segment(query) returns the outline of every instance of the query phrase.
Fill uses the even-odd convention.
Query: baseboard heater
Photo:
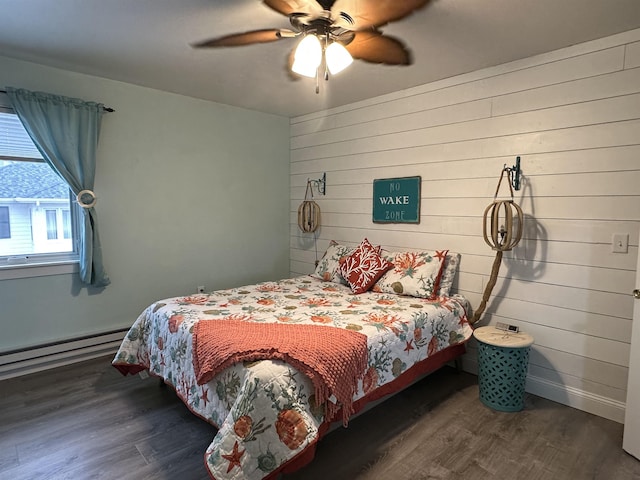
[[[75,363],[93,358],[116,353],[119,346],[127,332],[127,329],[123,329],[51,343],[0,353],[0,380],[6,379]]]

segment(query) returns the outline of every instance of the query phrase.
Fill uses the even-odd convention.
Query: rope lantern
[[[509,175],[510,169],[506,166],[502,171],[496,190],[493,203],[485,209],[483,217],[483,234],[485,242],[497,253],[494,261],[489,281],[486,286],[481,303],[470,321],[472,325],[477,322],[484,311],[488,300],[495,285],[502,260],[503,252],[511,250],[518,244],[522,237],[524,221],[522,209],[514,202],[512,182],[506,181],[509,185],[511,200],[496,201],[502,180],[505,174]],[[516,230],[514,234],[514,217]]]
[[[298,208],[298,225],[301,230],[306,233],[311,233],[316,231],[320,224],[320,208],[316,202],[309,199],[313,197],[313,191],[310,180],[308,180],[304,200]]]

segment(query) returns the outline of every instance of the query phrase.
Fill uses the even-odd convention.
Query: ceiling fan
[[[347,67],[355,59],[377,64],[400,65],[410,65],[412,61],[410,52],[400,40],[384,34],[378,29],[387,23],[405,18],[416,10],[427,4],[431,0],[263,0],[263,3],[273,10],[288,17],[293,29],[261,29],[217,37],[193,44],[193,48],[208,48],[240,46],[278,41],[282,39],[303,37],[289,57],[289,68],[296,74],[316,78],[316,93],[319,93],[318,78],[323,71],[325,80]]]

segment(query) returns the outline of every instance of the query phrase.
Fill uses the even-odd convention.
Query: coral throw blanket
[[[193,360],[198,384],[205,384],[224,369],[238,362],[271,359],[283,360],[310,378],[314,386],[317,405],[327,405],[327,419],[332,420],[341,404],[343,411],[343,422],[345,426],[352,411],[352,400],[357,388],[358,380],[363,377],[368,364],[367,336],[354,331],[325,326],[298,324],[261,323],[232,320],[200,320],[193,329]],[[338,400],[337,405],[327,401],[332,394]]]

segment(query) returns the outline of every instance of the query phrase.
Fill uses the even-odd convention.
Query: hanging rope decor
[[[320,224],[320,208],[316,202],[309,198],[313,198],[313,191],[310,180],[308,179],[305,194],[305,198],[298,209],[298,225],[301,230],[306,233],[311,233],[316,231]]]
[[[522,237],[524,220],[522,210],[519,205],[514,202],[511,182],[507,180],[510,190],[511,200],[498,201],[497,198],[501,183],[505,173],[509,176],[509,168],[505,167],[502,171],[496,190],[493,203],[485,209],[483,217],[483,234],[485,242],[497,253],[494,261],[489,281],[486,286],[481,303],[471,319],[470,324],[477,322],[484,311],[489,298],[495,285],[502,260],[503,252],[511,250],[518,244]],[[514,235],[514,222],[516,230]]]

